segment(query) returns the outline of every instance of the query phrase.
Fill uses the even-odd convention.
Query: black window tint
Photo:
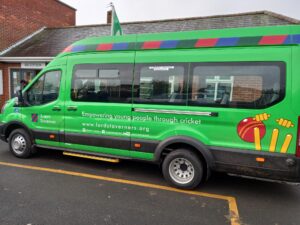
[[[285,88],[285,63],[201,63],[198,64],[193,64],[191,72],[189,98],[189,105],[226,107],[249,108],[263,108],[275,104],[284,98]]]
[[[73,101],[92,102],[131,102],[131,97],[132,81],[133,77],[132,66],[127,64],[101,64],[103,65],[95,64],[83,64],[75,66],[74,71],[72,82],[72,90],[71,98]]]
[[[39,78],[31,87],[27,92],[27,96],[26,100],[29,105],[39,105],[46,104],[50,102],[54,101],[58,98],[59,94],[60,80],[61,76],[61,72],[59,71],[52,71],[46,73]]]
[[[186,92],[185,88],[186,84],[185,80],[186,68],[183,64],[181,65],[175,64],[169,63],[171,64],[160,64],[142,65],[138,65],[137,68],[136,84],[139,84],[139,92],[138,96],[134,101],[138,103],[171,104],[186,104]]]

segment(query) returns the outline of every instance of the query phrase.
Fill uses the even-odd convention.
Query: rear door
[[[66,102],[64,110],[65,118],[65,134],[64,147],[84,151],[88,151],[102,153],[110,155],[130,156],[131,106],[133,70],[134,55],[131,51],[124,53],[102,53],[69,57],[68,62],[68,67],[69,75],[66,90]]]

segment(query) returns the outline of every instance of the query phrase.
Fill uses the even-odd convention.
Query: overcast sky
[[[154,0],[113,0],[117,12],[120,22],[137,21],[162,19],[188,17],[193,17],[226,14],[263,10],[267,10],[275,12],[298,19],[300,19],[300,0],[232,0]],[[112,0],[61,0],[64,2],[77,9],[77,25],[96,24],[106,23],[106,16],[107,6]]]

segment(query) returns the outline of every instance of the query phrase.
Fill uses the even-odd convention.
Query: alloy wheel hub
[[[184,158],[177,158],[173,160],[172,160],[169,166],[169,173],[172,179],[178,183],[183,184],[190,183],[188,182],[192,181],[195,175],[194,167],[190,161]]]

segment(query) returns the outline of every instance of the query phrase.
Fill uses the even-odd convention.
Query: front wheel
[[[10,150],[16,157],[23,158],[27,158],[31,156],[33,152],[32,149],[32,142],[29,135],[28,134],[24,129],[17,129],[13,131],[12,131],[9,136],[9,142],[8,140]]]
[[[163,174],[165,179],[173,186],[178,188],[189,189],[194,189],[199,185],[202,180],[203,176],[203,164],[197,155],[191,151],[183,149],[179,149],[172,152],[167,155],[163,162],[162,169]]]

